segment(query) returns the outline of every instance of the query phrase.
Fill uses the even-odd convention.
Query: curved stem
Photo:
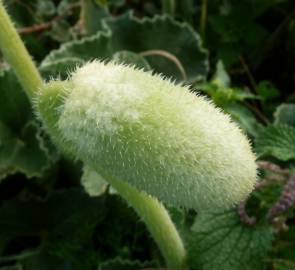
[[[118,192],[138,214],[146,225],[162,253],[170,270],[183,270],[187,269],[186,264],[186,252],[182,241],[165,207],[155,198],[143,192],[139,191],[125,182],[113,178],[108,175],[102,174],[104,177]]]
[[[144,57],[149,56],[154,56],[156,55],[164,57],[171,61],[175,64],[179,71],[181,75],[183,80],[186,81],[187,79],[187,75],[185,70],[182,64],[178,58],[174,55],[167,51],[163,50],[146,50],[148,51],[143,51],[139,53],[139,55]]]
[[[201,10],[200,23],[200,33],[203,40],[203,43],[205,43],[206,24],[207,22],[207,12],[208,0],[202,0]]]
[[[14,26],[9,17],[5,9],[1,0],[0,1],[0,47],[6,59],[9,63],[15,72],[20,82],[26,93],[30,99],[33,97],[35,92],[42,86],[43,82],[41,77],[36,67],[22,41]]]

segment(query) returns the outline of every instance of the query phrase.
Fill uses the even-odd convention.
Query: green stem
[[[175,14],[176,5],[175,0],[162,0],[162,12],[168,14],[173,17]]]
[[[200,33],[203,40],[204,43],[205,41],[206,26],[207,20],[207,12],[208,0],[202,0],[201,10],[200,25]]]
[[[102,174],[105,178],[118,192],[138,214],[146,225],[162,253],[170,270],[186,270],[186,252],[182,241],[165,207],[155,198],[145,193],[139,191],[125,182],[113,178],[108,175]]]
[[[29,98],[32,99],[34,95],[38,90],[43,83],[42,79],[37,69],[14,26],[9,17],[5,9],[1,0],[0,1],[0,47],[6,59],[9,63],[13,69],[17,76],[21,84]]]

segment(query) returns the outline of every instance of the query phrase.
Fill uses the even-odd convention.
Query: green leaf
[[[57,41],[60,42],[65,42],[70,40],[73,39],[73,32],[71,29],[71,25],[64,19],[63,19],[52,23],[51,29],[47,33],[52,39]]]
[[[84,24],[87,34],[94,34],[98,31],[102,29],[102,22],[104,18],[110,17],[106,3],[106,0],[84,0],[83,3],[83,18]]]
[[[230,211],[215,213],[202,213],[196,217],[196,220],[192,228],[192,234],[189,241],[189,263],[194,269],[211,270],[218,270],[222,269],[231,270],[255,270],[264,269],[264,259],[271,246],[273,237],[272,232],[270,227],[266,225],[256,225],[252,227],[241,223],[236,210],[228,210]]]
[[[51,144],[48,138],[42,132],[41,128],[37,123],[32,121],[27,123],[23,128],[18,135],[15,135],[7,126],[0,122],[0,180],[10,174],[18,172],[24,173],[28,177],[41,177],[45,170],[49,168],[51,164],[57,160],[57,154],[55,149]]]
[[[259,97],[243,89],[239,88],[233,88],[232,99],[234,101],[243,101],[251,99],[251,100],[256,99],[256,100],[261,98],[259,98]]]
[[[223,88],[229,87],[231,83],[230,78],[227,72],[226,71],[222,61],[220,59],[217,63],[216,67],[216,71],[213,77],[212,82],[212,83],[217,85],[219,87],[225,87]]]
[[[15,75],[11,70],[4,70],[1,72],[0,70],[0,121],[4,124],[8,126],[15,131],[17,131],[23,127],[26,123],[32,116],[32,112],[30,104]]]
[[[23,173],[28,177],[40,177],[49,166],[55,162],[57,158],[57,154],[55,149],[41,129],[39,124],[34,119],[31,106],[14,73],[10,70],[4,70],[0,75],[0,179],[4,178],[7,175],[19,172]]]
[[[283,270],[294,270],[295,268],[295,226],[291,223],[289,223],[288,230],[285,231],[281,233],[279,238],[277,239],[274,250],[275,252],[272,257],[271,260],[273,264],[276,268],[274,269]],[[294,212],[293,210],[293,214],[294,216]]]
[[[51,269],[58,270],[91,270],[91,266],[86,265],[85,264],[83,268],[81,267],[75,267],[71,261],[59,258],[43,250],[41,250],[36,256],[32,256],[21,260],[22,264],[25,268],[25,269],[34,270],[53,270]]]
[[[255,117],[251,111],[249,109],[242,105],[236,103],[232,103],[224,107],[224,110],[230,114],[235,121],[239,124],[241,128],[251,135],[255,137],[258,135],[258,127],[259,125]]]
[[[95,1],[98,5],[105,6],[107,5],[108,0],[95,0]]]
[[[295,104],[291,104],[291,103],[289,104],[282,104],[279,106],[277,108],[274,114],[274,123],[277,124],[286,124],[295,127]]]
[[[211,96],[211,97],[214,101],[215,104],[222,107],[225,107],[234,103],[243,101],[249,99],[258,99],[258,97],[241,89],[237,88],[225,87],[221,87],[216,84],[214,80],[213,82],[205,83],[200,86],[201,90]]]
[[[148,62],[144,57],[132,52],[126,51],[119,51],[114,54],[112,59],[117,62],[120,63],[134,65],[139,68],[142,68],[147,71],[150,70],[151,70],[151,68]]]
[[[16,26],[20,26],[31,25],[35,23],[35,16],[32,16],[32,13],[28,12],[28,6],[26,5],[19,4],[18,2],[12,1],[5,1],[5,4],[7,8],[8,12],[13,19],[14,23],[16,23]],[[37,0],[35,0],[35,7],[37,7]],[[30,9],[30,11],[35,10],[33,11],[37,11],[37,10],[33,8],[34,9]],[[29,4],[29,8],[31,7]]]
[[[47,68],[57,61],[64,59],[78,59],[81,61],[88,61],[95,58],[103,59],[111,59],[114,53],[121,51],[128,51],[136,53],[145,52],[150,52],[146,58],[151,67],[157,72],[182,80],[182,76],[178,66],[174,62],[163,55],[167,53],[177,58],[183,67],[185,71],[189,81],[197,79],[204,79],[208,71],[208,53],[201,45],[200,37],[188,24],[176,22],[171,18],[167,16],[156,16],[152,19],[146,18],[139,20],[129,13],[117,18],[105,19],[103,22],[103,30],[92,36],[84,38],[81,40],[63,44],[60,49],[51,52],[42,62],[41,67],[47,66]],[[163,54],[152,54],[154,50]]]
[[[254,55],[254,52],[257,48],[267,37],[268,32],[262,25],[256,22],[255,17],[255,12],[257,8],[256,0],[254,5],[252,1],[245,0],[247,1],[221,1],[218,3],[210,1],[208,3],[208,21],[206,34],[207,43],[210,49],[215,52],[218,58],[222,60],[226,67],[230,67],[235,63],[239,62],[239,57],[242,55],[246,55],[250,57]]]
[[[26,237],[36,237],[40,239],[40,245],[32,250],[27,249],[19,253],[19,249],[8,258],[2,255],[0,259],[9,259],[18,257],[18,261],[27,269],[34,270],[42,269],[47,270],[55,269],[60,270],[88,270],[95,269],[100,263],[104,266],[119,266],[118,260],[108,260],[117,256],[124,258],[134,258],[138,256],[150,261],[156,247],[147,232],[144,224],[138,221],[138,217],[135,212],[126,205],[119,196],[107,196],[91,197],[81,188],[68,188],[64,190],[54,191],[44,198],[38,198],[30,196],[30,198],[18,198],[6,201],[0,206],[0,246],[9,246],[10,243],[14,243],[14,239],[26,239]],[[140,263],[136,261],[136,266],[152,266],[151,263]]]
[[[78,1],[76,0],[61,0],[60,2],[59,0],[57,7],[57,11],[58,15],[60,15],[64,14],[71,9],[72,5],[75,4],[73,5],[77,4]]]
[[[33,198],[27,200],[15,199],[4,203],[0,209],[0,243],[6,242],[17,237],[26,236],[42,236],[47,235],[42,247],[57,257],[69,257],[74,256],[74,252],[83,252],[83,244],[88,244],[95,226],[101,218],[103,200],[100,198],[90,198],[82,189],[72,188],[64,191],[56,191],[52,193],[44,200]]]
[[[286,161],[295,159],[295,127],[290,126],[286,125],[270,125],[260,131],[255,141],[255,148],[260,157],[271,156],[283,161]]]
[[[50,79],[55,78],[59,78],[65,80],[68,76],[69,73],[75,70],[77,66],[81,66],[84,62],[83,60],[77,57],[67,57],[69,58],[56,59],[56,60],[49,63],[45,63],[40,67],[40,71],[45,78]]]
[[[273,99],[279,97],[280,93],[278,89],[269,81],[260,81],[257,87],[257,91],[260,96],[263,100],[268,100]]]
[[[137,261],[139,260],[134,261],[123,259],[119,258],[112,259],[104,262],[99,265],[98,270],[137,270],[147,268],[152,266],[152,263],[150,262],[143,262]]]
[[[5,202],[0,209],[0,214],[1,218],[0,223],[0,241],[3,241],[4,239],[23,235],[41,234],[45,231],[55,234],[58,234],[68,226],[80,225],[74,229],[78,230],[82,226],[87,226],[86,221],[89,220],[94,220],[98,217],[101,203],[101,199],[89,197],[82,189],[75,188],[71,188],[63,191],[54,191],[45,199],[32,198],[27,200],[16,199]],[[80,224],[83,219],[84,223]]]
[[[215,104],[224,108],[228,106],[236,105],[236,102],[240,102],[249,99],[258,99],[257,96],[244,90],[245,89],[231,87],[231,81],[230,77],[226,71],[223,63],[220,59],[216,65],[216,70],[210,82],[206,82],[199,86],[204,92],[211,96]]]
[[[36,11],[39,15],[44,16],[52,16],[54,15],[56,11],[55,6],[53,2],[49,0],[38,0],[37,3],[36,7],[37,9]]]

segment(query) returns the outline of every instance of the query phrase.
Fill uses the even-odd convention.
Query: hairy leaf
[[[98,31],[102,29],[102,23],[103,19],[110,16],[108,9],[106,5],[106,0],[103,1],[101,0],[99,2],[96,0],[86,0],[83,2],[84,14],[84,18],[83,16],[84,22],[84,26],[87,34],[94,34]]]
[[[233,103],[226,106],[224,107],[225,111],[229,113],[235,121],[237,121],[242,129],[246,131],[249,134],[255,137],[257,136],[259,128],[259,124],[256,119],[252,112],[247,108],[241,104]]]
[[[113,55],[113,60],[119,63],[134,65],[139,68],[142,68],[146,70],[151,70],[151,68],[147,60],[142,56],[138,54],[128,51],[119,51]]]
[[[52,193],[45,200],[37,199],[24,200],[16,199],[5,203],[1,206],[0,211],[1,220],[0,221],[0,232],[1,240],[9,236],[29,235],[34,233],[38,234],[44,231],[49,231],[59,233],[62,227],[79,222],[77,219],[84,220],[86,225],[87,219],[94,219],[90,216],[94,214],[96,218],[99,214],[99,210],[100,200],[97,198],[91,198],[81,189],[74,188],[64,191],[57,191]]]
[[[15,135],[7,126],[0,122],[0,179],[6,177],[4,176],[18,172],[24,173],[28,177],[40,177],[44,172],[57,158],[57,154],[55,149],[51,144],[46,136],[42,132],[39,125],[35,122],[32,121],[27,123],[23,128],[18,135]]]
[[[35,270],[53,270],[51,269],[58,270],[91,270],[93,267],[83,260],[81,260],[81,263],[84,263],[83,266],[79,265],[75,265],[73,262],[68,259],[64,258],[60,258],[53,255],[46,251],[40,249],[39,253],[34,256],[29,257],[22,260],[22,265],[26,268],[24,269]]]
[[[192,229],[192,234],[189,241],[189,260],[193,269],[204,270],[218,270],[222,269],[231,270],[257,270],[264,269],[264,264],[263,259],[271,247],[272,239],[273,238],[271,228],[265,225],[258,225],[251,227],[241,223],[237,214],[236,210],[231,210],[226,212],[212,213],[203,213],[197,217]]]
[[[45,169],[46,169],[50,166],[51,162],[55,161],[57,157],[54,148],[50,143],[47,137],[42,132],[39,125],[35,120],[32,120],[33,116],[31,106],[25,94],[17,80],[15,74],[10,70],[3,70],[0,76],[0,180],[7,175],[19,172],[23,173],[28,177],[41,176]]]
[[[167,16],[156,16],[152,19],[146,18],[141,20],[137,19],[130,13],[120,17],[104,20],[103,27],[103,31],[99,31],[96,35],[84,38],[84,39],[63,44],[60,49],[51,52],[47,58],[42,62],[41,67],[48,66],[62,59],[80,59],[86,61],[96,58],[103,59],[110,59],[115,52],[125,50],[137,53],[145,52],[149,54],[145,56],[152,68],[157,72],[179,79],[183,79],[178,65],[171,58],[176,57],[183,67],[189,80],[204,78],[207,74],[208,68],[207,51],[202,48],[199,36],[188,24],[177,22]]]
[[[282,104],[279,106],[277,108],[274,114],[274,119],[275,117],[274,123],[277,124],[285,124],[293,126],[295,126],[295,104],[293,103],[289,103],[291,104]]]
[[[271,156],[283,161],[286,161],[290,160],[295,159],[295,127],[290,126],[286,125],[269,125],[269,126],[261,130],[258,135],[255,142],[255,148],[259,156]]]
[[[258,83],[257,89],[258,93],[260,96],[264,101],[272,99],[277,98],[280,94],[279,90],[269,81],[262,81]]]
[[[40,266],[50,265],[48,261],[52,261],[53,265],[76,265],[72,269],[83,269],[82,265],[84,264],[85,269],[91,269],[86,267],[86,262],[90,260],[93,255],[93,249],[91,240],[94,228],[102,217],[101,213],[103,202],[102,198],[91,198],[81,189],[74,188],[63,191],[57,191],[52,193],[45,199],[34,199],[24,200],[16,199],[5,203],[0,209],[0,244],[10,244],[12,240],[22,237],[27,237],[31,236],[40,237],[41,243],[41,251],[26,257],[22,259],[26,264],[30,265],[28,269],[41,269],[36,266]]]

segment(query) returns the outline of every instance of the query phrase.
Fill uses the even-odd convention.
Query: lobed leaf
[[[19,172],[24,173],[28,178],[42,176],[45,170],[49,168],[52,163],[56,161],[57,157],[56,150],[50,142],[48,137],[44,134],[39,124],[34,119],[31,106],[25,94],[17,80],[15,74],[10,70],[3,70],[0,76],[0,179],[3,179],[7,175]]]
[[[192,234],[189,240],[189,261],[193,269],[204,270],[218,270],[222,269],[231,270],[263,270],[265,264],[263,260],[271,248],[273,236],[271,228],[266,225],[258,225],[254,227],[242,224],[238,216],[236,210],[225,211],[227,212],[202,213],[196,217],[195,223],[192,227]]]
[[[274,114],[274,123],[277,124],[284,124],[292,126],[295,126],[295,105],[294,103],[291,103],[287,104],[282,104],[279,106],[277,108]]]
[[[295,159],[295,127],[290,126],[286,125],[270,125],[260,131],[255,141],[255,148],[260,157],[265,156],[271,156],[283,161],[286,161]]]
[[[88,61],[96,58],[103,59],[111,59],[114,53],[121,51],[128,51],[138,53],[154,50],[162,50],[171,54],[177,58],[183,66],[189,80],[202,79],[206,77],[208,70],[208,55],[206,50],[202,47],[199,35],[186,23],[180,23],[167,16],[155,16],[153,19],[147,18],[140,20],[136,18],[130,13],[120,17],[107,19],[103,20],[103,30],[92,36],[83,38],[82,40],[74,41],[63,44],[59,49],[51,52],[44,60],[41,65],[41,69],[45,66],[49,67],[58,61],[65,59],[79,59],[79,61]],[[147,61],[155,71],[181,80],[182,76],[177,65],[165,57],[157,55],[146,56]]]
[[[98,222],[102,220],[103,202],[102,198],[91,198],[81,189],[75,188],[71,188],[63,191],[55,191],[50,193],[48,197],[43,199],[31,198],[26,200],[16,199],[5,202],[0,209],[0,245],[9,246],[16,239],[27,239],[23,237],[34,237],[40,240],[40,244],[35,249],[34,253],[23,256],[22,254],[30,252],[28,249],[20,254],[15,254],[20,262],[24,265],[26,269],[63,269],[67,265],[71,270],[86,269],[91,269],[92,259],[94,252],[91,239],[95,227]],[[13,252],[18,252],[17,247],[14,246]],[[8,260],[9,258],[3,256],[2,258]]]
[[[0,121],[0,179],[4,179],[7,175],[19,172],[25,174],[28,178],[35,177],[41,177],[45,170],[49,168],[51,164],[57,160],[57,154],[54,147],[50,143],[47,137],[43,135],[40,126],[35,122],[28,122],[23,128],[17,136],[6,126]]]

